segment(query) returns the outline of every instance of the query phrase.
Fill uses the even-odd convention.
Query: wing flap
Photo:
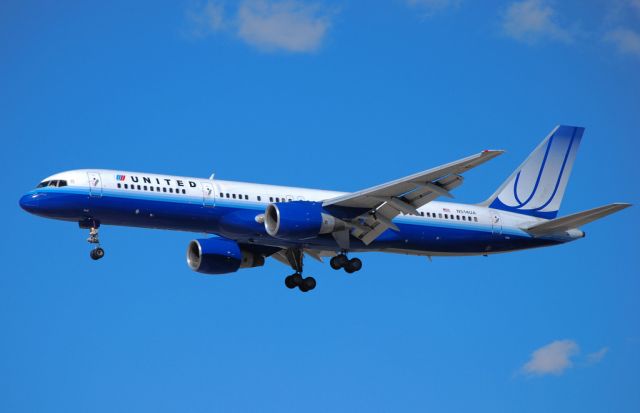
[[[387,229],[398,230],[398,227],[391,220],[401,213],[409,215],[419,215],[418,208],[432,201],[443,194],[449,194],[449,191],[462,184],[463,180],[462,176],[456,175],[449,175],[433,183],[418,186],[414,191],[399,197],[379,198],[385,202],[373,210],[359,217],[362,222],[358,224],[351,234],[367,245],[371,243]]]

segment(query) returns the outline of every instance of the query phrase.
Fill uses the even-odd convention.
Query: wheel
[[[303,283],[306,287],[308,291],[313,290],[316,286],[317,284],[315,278],[310,276],[311,277],[306,277],[303,281]]]
[[[97,247],[90,252],[90,257],[94,260],[98,260],[102,258],[103,258],[105,253],[103,249],[99,247]]]
[[[362,267],[362,261],[358,258],[353,258],[349,260],[347,266],[346,264],[346,268],[348,268],[351,270],[350,273],[356,272],[360,270]]]
[[[334,270],[338,270],[344,267],[348,261],[347,257],[343,254],[333,256],[330,261],[330,265]]]
[[[312,277],[307,277],[302,279],[298,286],[300,290],[300,291],[305,292],[312,290],[316,287],[316,280]]]
[[[295,275],[290,275],[285,278],[285,284],[287,288],[292,289],[296,287],[298,285]]]

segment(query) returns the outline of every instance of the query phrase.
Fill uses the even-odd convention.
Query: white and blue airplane
[[[330,257],[330,267],[352,273],[362,269],[362,261],[346,254],[374,251],[427,256],[485,255],[565,243],[584,237],[580,226],[631,206],[623,203],[616,203],[556,218],[584,130],[580,127],[557,126],[499,188],[489,199],[477,205],[435,201],[439,198],[452,198],[451,191],[463,183],[463,173],[503,153],[499,150],[487,150],[460,160],[360,191],[351,193],[187,177],[123,171],[91,169],[62,172],[47,178],[20,199],[20,206],[28,212],[45,217],[79,223],[80,228],[89,230],[88,242],[95,245],[90,254],[95,261],[105,255],[99,243],[98,228],[103,224],[208,233],[212,237],[190,241],[187,250],[187,263],[192,270],[206,274],[228,274],[243,268],[263,266],[266,258],[271,257],[291,267],[295,273],[284,278],[286,286],[306,292],[315,288],[316,279],[303,276],[303,260],[306,256],[322,261],[323,257]]]

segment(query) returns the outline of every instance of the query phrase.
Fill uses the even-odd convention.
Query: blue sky
[[[640,4],[633,0],[580,2],[539,0],[474,2],[467,0],[314,1],[106,2],[36,2],[8,0],[0,3],[0,159],[5,170],[0,210],[4,219],[0,249],[5,268],[0,272],[0,411],[23,412],[204,411],[327,411],[634,412],[640,410],[640,323],[637,206],[586,227],[587,238],[565,246],[489,257],[427,259],[363,253],[364,269],[353,277],[311,261],[306,271],[318,279],[318,289],[305,295],[285,289],[283,279],[290,271],[277,262],[225,277],[204,277],[188,270],[183,253],[194,234],[106,227],[100,233],[108,255],[100,263],[89,260],[85,233],[72,224],[40,219],[20,211],[17,200],[41,179],[58,171],[88,167],[122,169],[219,178],[352,191],[445,163],[487,148],[506,149],[508,153],[468,174],[464,185],[455,191],[459,202],[479,202],[488,196],[557,123],[585,126],[586,131],[561,211],[561,215],[617,201],[638,204],[640,105]]]

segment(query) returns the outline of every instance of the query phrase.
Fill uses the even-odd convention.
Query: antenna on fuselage
[[[210,175],[209,180],[214,180],[215,174],[215,172],[214,172]]]

